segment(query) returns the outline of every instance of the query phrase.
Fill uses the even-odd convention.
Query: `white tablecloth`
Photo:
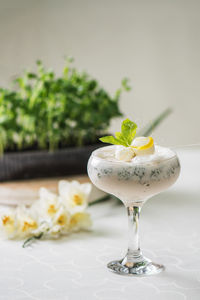
[[[54,300],[94,299],[105,300],[127,300],[131,299],[140,300],[152,299],[167,300],[200,299],[200,171],[200,150],[178,150],[181,161],[182,171],[179,180],[170,190],[154,197],[145,204],[142,211],[140,224],[141,246],[145,255],[154,261],[162,263],[166,266],[166,270],[161,274],[147,277],[131,277],[121,276],[111,273],[106,267],[106,263],[113,259],[120,258],[125,254],[127,246],[127,226],[126,211],[124,207],[117,205],[115,201],[95,205],[89,209],[92,215],[94,225],[92,231],[75,234],[57,241],[39,241],[29,248],[23,249],[21,242],[11,241],[2,241],[0,245],[0,255],[1,259],[0,270],[0,299],[5,300],[27,299]]]

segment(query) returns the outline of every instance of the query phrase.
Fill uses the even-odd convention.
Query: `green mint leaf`
[[[137,126],[136,124],[128,119],[127,119],[122,122],[121,131],[122,132],[117,132],[115,133],[115,137],[111,136],[107,136],[100,138],[100,141],[107,143],[118,145],[122,145],[126,147],[128,147],[131,145],[132,141],[136,134]]]
[[[129,145],[127,142],[126,137],[121,134],[123,133],[119,132],[115,132],[116,139],[117,138],[120,142],[120,144],[125,146],[126,147],[130,146]]]
[[[117,145],[121,145],[121,144],[120,140],[119,140],[112,136],[106,136],[99,139],[99,140],[105,143],[108,143]]]
[[[133,122],[128,119],[127,119],[122,122],[121,131],[122,136],[124,137],[128,145],[129,146],[130,146],[136,134],[137,127],[136,123]]]

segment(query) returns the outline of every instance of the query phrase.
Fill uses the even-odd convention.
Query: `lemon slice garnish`
[[[154,145],[154,141],[152,137],[138,137],[134,139],[131,145],[136,155],[146,155],[153,154],[155,150]]]

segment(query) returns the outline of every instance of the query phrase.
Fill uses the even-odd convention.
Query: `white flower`
[[[15,237],[16,229],[16,220],[14,211],[10,210],[11,211],[7,211],[3,213],[2,212],[1,219],[1,227],[4,234],[9,238],[13,238]]]
[[[70,213],[68,212],[64,206],[61,206],[57,213],[55,215],[52,220],[52,227],[50,231],[50,233],[54,234],[58,232],[61,234],[64,234],[68,232],[69,230],[70,217]]]
[[[58,211],[60,207],[59,199],[57,195],[51,192],[45,188],[40,188],[39,193],[39,200],[34,204],[33,204],[32,208],[36,210],[40,217],[40,220],[45,219],[47,220],[52,218]]]
[[[39,192],[40,199],[39,199],[35,205],[33,205],[35,210],[38,212],[40,222],[40,226],[38,228],[35,232],[35,234],[38,234],[42,232],[45,232],[45,234],[52,235],[53,237],[57,237],[58,235],[67,231],[70,218],[70,215],[63,204],[60,201],[59,197],[55,194],[49,191],[45,188],[41,188]]]
[[[60,225],[56,225],[50,228],[48,234],[49,232],[49,235],[53,238],[57,238],[61,235],[62,231],[62,229]]]
[[[8,238],[28,238],[24,245],[32,238],[39,238],[43,236],[53,238],[57,238],[61,235],[65,235],[76,231],[88,229],[91,225],[90,215],[83,210],[87,207],[88,198],[91,190],[91,183],[81,184],[76,181],[69,182],[67,181],[59,181],[59,196],[42,187],[39,192],[39,199],[32,205],[28,208],[21,206],[16,209],[4,211],[1,215],[1,224],[2,230]]]
[[[42,221],[37,228],[38,229],[33,230],[33,235],[37,235],[36,236],[42,233],[48,233],[49,230],[52,225],[51,223],[46,221]]]
[[[17,208],[16,213],[16,231],[15,236],[18,238],[23,238],[28,237],[33,234],[33,232],[38,226],[38,222],[36,218],[32,214],[32,210],[24,207],[25,206]]]
[[[78,181],[73,181],[71,182],[62,180],[61,182],[60,180],[58,187],[60,198],[60,200],[66,207],[71,213],[82,211],[87,207],[89,195],[91,191],[91,184],[89,183],[80,184]]]
[[[38,235],[43,232],[46,235],[57,238],[59,235],[68,233],[69,231],[70,214],[62,204],[57,211],[56,213],[49,215],[51,216],[46,215],[46,219],[40,219],[42,220],[39,226],[33,233],[36,235]]]
[[[39,192],[39,196],[41,201],[48,201],[53,202],[51,201],[55,202],[59,200],[58,199],[57,195],[51,192],[47,189],[42,187],[43,188],[40,188]]]
[[[71,231],[77,231],[82,230],[80,229],[87,230],[90,226],[91,228],[92,222],[89,214],[85,212],[77,212],[71,216],[69,227]]]

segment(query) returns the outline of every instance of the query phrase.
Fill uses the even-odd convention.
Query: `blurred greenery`
[[[0,88],[0,152],[34,149],[48,149],[52,151],[56,149],[71,146],[78,146],[96,143],[99,137],[106,134],[112,118],[117,117],[122,115],[119,108],[119,101],[122,91],[129,91],[128,81],[126,78],[122,80],[121,86],[112,98],[100,85],[98,81],[92,78],[85,72],[80,72],[76,69],[72,67],[72,59],[67,58],[63,71],[62,76],[56,77],[55,73],[51,70],[46,70],[41,61],[37,61],[37,72],[24,72],[23,76],[15,80],[15,90]]]
[[[172,113],[172,109],[170,108],[165,109],[162,113],[161,113],[153,120],[149,121],[149,123],[143,128],[139,131],[137,135],[140,136],[148,136],[153,132],[155,128],[159,126],[162,121],[166,118]]]

